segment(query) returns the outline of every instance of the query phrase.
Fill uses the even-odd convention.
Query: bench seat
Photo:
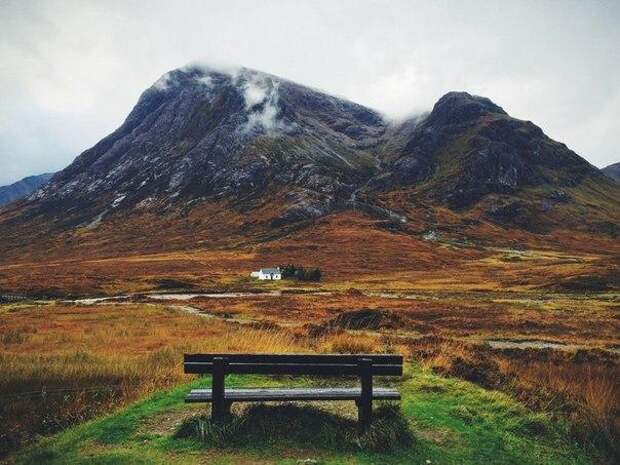
[[[302,401],[325,401],[352,400],[356,401],[361,399],[361,388],[292,388],[288,389],[274,388],[258,388],[254,389],[226,389],[224,395],[225,401],[230,402]],[[188,403],[212,402],[213,398],[211,389],[193,389],[184,400]],[[401,400],[400,394],[397,390],[389,388],[373,388],[372,395],[373,400]]]

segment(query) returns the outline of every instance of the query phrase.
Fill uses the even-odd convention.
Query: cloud
[[[267,95],[269,91],[270,97],[272,93],[263,82],[259,84],[256,80],[248,80],[245,84],[243,88],[243,94],[245,101],[246,109],[249,110],[255,106],[264,102],[267,100]]]
[[[211,88],[213,84],[213,80],[211,76],[207,75],[205,76],[204,76],[196,78],[197,81],[208,88]]]
[[[242,131],[250,131],[256,128],[262,128],[268,133],[274,132],[278,129],[285,129],[286,125],[282,122],[278,120],[279,108],[278,104],[279,98],[278,87],[279,89],[279,82],[270,76],[250,70],[245,70],[236,77],[237,86],[239,85],[243,95],[246,109],[249,113],[247,122]]]
[[[262,110],[255,111],[249,114],[246,129],[247,130],[257,127],[262,127],[269,133],[271,133],[278,129],[284,129],[286,126],[277,118],[279,110],[277,104],[277,89],[262,101]]]

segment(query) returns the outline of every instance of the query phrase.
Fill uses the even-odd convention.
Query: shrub
[[[302,266],[289,264],[280,266],[281,271],[283,279],[296,279],[300,281],[319,282],[322,277],[322,271],[318,268],[306,268]]]
[[[1,335],[0,336],[0,343],[7,345],[12,344],[20,344],[24,343],[27,339],[28,335],[18,331],[10,331]]]

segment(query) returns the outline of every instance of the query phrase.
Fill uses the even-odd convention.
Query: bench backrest
[[[185,373],[200,374],[214,373],[215,359],[225,359],[225,373],[246,374],[327,375],[360,375],[360,360],[370,361],[372,376],[402,376],[403,370],[403,357],[399,355],[385,355],[363,354],[347,355],[337,354],[199,354],[184,354],[184,367]]]

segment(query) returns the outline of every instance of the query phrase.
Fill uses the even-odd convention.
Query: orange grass
[[[268,331],[230,325],[220,320],[200,318],[161,306],[146,305],[102,305],[86,307],[59,304],[10,309],[0,314],[0,425],[0,454],[16,448],[40,434],[48,434],[115,408],[147,394],[189,379],[182,372],[182,353],[187,352],[277,352],[303,351],[290,334],[275,330]]]
[[[571,404],[566,413],[577,434],[584,440],[590,442],[596,447],[612,448],[614,454],[619,454],[620,450],[616,441],[620,438],[620,388],[617,383],[620,378],[620,368],[616,366],[606,366],[597,362],[577,363],[557,363],[550,361],[534,361],[524,364],[517,360],[499,360],[498,364],[502,372],[514,379],[519,387],[529,392],[534,392],[542,389],[562,400]]]

